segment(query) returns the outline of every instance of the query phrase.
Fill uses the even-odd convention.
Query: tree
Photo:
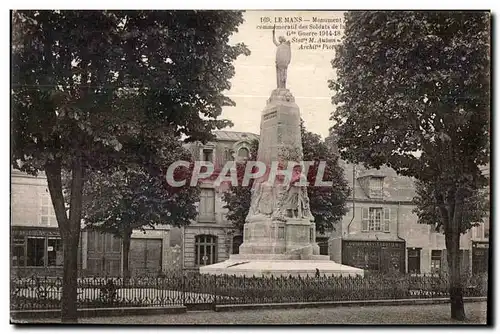
[[[490,16],[485,12],[369,11],[345,13],[345,36],[332,62],[337,71],[337,79],[330,82],[330,88],[336,92],[332,102],[337,105],[331,119],[336,122],[333,128],[338,135],[342,158],[374,168],[387,165],[403,175],[413,177],[420,181],[417,199],[420,222],[436,224],[429,217],[438,218],[445,234],[450,277],[451,318],[461,320],[465,319],[463,304],[459,257],[459,237],[479,217],[467,213],[466,208],[479,190],[488,183],[478,167],[489,162]],[[439,216],[435,215],[435,208],[439,208]]]
[[[64,261],[61,318],[63,322],[77,322],[77,254],[82,211],[82,196],[87,174],[95,170],[107,170],[117,165],[127,163],[148,166],[156,155],[156,137],[167,131],[190,140],[206,141],[212,137],[211,130],[229,125],[228,121],[219,119],[223,106],[235,104],[221,93],[230,88],[229,80],[234,74],[233,61],[241,54],[250,54],[243,44],[232,46],[228,44],[229,37],[243,20],[241,11],[39,11],[13,11],[12,71],[11,154],[13,167],[32,174],[45,173],[62,240]],[[68,216],[64,201],[62,175],[65,171],[70,179]]]
[[[316,163],[310,167],[308,172],[307,179],[310,185],[308,188],[308,193],[311,211],[315,218],[316,230],[322,233],[329,229],[334,228],[335,224],[340,221],[347,211],[346,202],[349,195],[349,189],[343,173],[343,169],[338,165],[338,157],[326,143],[321,140],[320,136],[307,131],[301,122],[301,131],[304,161],[313,161]],[[243,231],[243,226],[250,207],[252,182],[247,187],[240,185],[245,167],[244,162],[237,170],[239,171],[239,185],[230,187],[228,191],[224,193],[223,198],[226,204],[224,208],[228,209],[227,218],[232,222],[234,227],[241,232]],[[326,161],[326,166],[322,181],[333,181],[333,187],[314,187],[320,161]],[[256,141],[253,146],[250,160],[256,160],[257,154],[258,142]]]
[[[129,255],[131,236],[134,229],[144,230],[145,227],[154,227],[158,225],[170,225],[179,227],[187,225],[196,218],[197,212],[195,203],[199,201],[199,188],[190,186],[189,183],[181,187],[174,187],[168,184],[164,173],[155,173],[141,166],[121,166],[115,170],[106,172],[96,171],[90,174],[84,190],[83,220],[87,226],[100,231],[111,233],[123,240],[123,275],[126,280],[130,277],[129,264]],[[182,147],[180,141],[167,135],[161,148],[162,156],[160,160],[164,162],[158,169],[166,168],[176,161],[190,161],[192,158],[189,152]],[[175,174],[175,180],[190,179],[191,169],[179,168]]]
[[[433,226],[436,232],[443,233],[445,232],[441,217],[440,207],[436,205],[435,196],[444,185],[427,183],[415,181],[416,191],[416,195],[414,199],[416,206],[414,210],[417,214],[421,223]],[[471,228],[478,225],[485,217],[488,213],[489,209],[489,194],[483,189],[477,189],[466,198],[465,198],[462,204],[462,220],[459,225],[461,235],[465,233]]]
[[[223,200],[225,203],[224,208],[228,210],[226,216],[228,220],[232,222],[234,229],[241,233],[243,232],[243,225],[244,227],[246,217],[249,211],[251,200],[251,191],[253,184],[253,179],[250,179],[248,186],[242,186],[243,179],[246,166],[246,161],[242,162],[236,162],[236,166],[238,185],[231,185],[228,190],[223,193]],[[258,145],[258,140],[254,140],[251,142],[250,153],[247,161],[257,161]]]

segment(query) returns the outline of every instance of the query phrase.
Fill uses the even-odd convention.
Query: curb
[[[310,302],[280,303],[256,304],[239,304],[217,305],[215,307],[215,312],[225,312],[246,310],[269,309],[292,309],[309,308],[332,307],[368,306],[388,306],[413,305],[446,304],[450,302],[449,298],[433,298],[431,299],[399,299],[377,300],[343,301]],[[464,297],[464,302],[482,302],[487,301],[487,297]]]
[[[176,306],[156,307],[135,307],[113,308],[99,308],[77,309],[78,318],[97,317],[121,316],[142,315],[174,314],[179,314],[186,313],[187,309],[184,305],[177,305]],[[12,311],[10,312],[11,318],[11,322],[15,323],[16,320],[28,319],[51,318],[59,318],[61,315],[60,309],[54,310],[24,310]]]

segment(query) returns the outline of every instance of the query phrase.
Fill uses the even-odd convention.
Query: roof
[[[395,170],[386,166],[381,166],[380,169],[367,169],[359,165],[356,165],[355,172],[355,179],[354,195],[357,200],[372,200],[365,192],[359,181],[364,176],[384,176],[384,181],[383,190],[384,194],[383,199],[385,201],[399,201],[403,202],[412,201],[416,194],[415,189],[414,179],[409,177],[398,175]],[[353,164],[342,162],[341,164],[344,169],[344,174],[350,188],[353,189]],[[351,193],[351,199],[353,194]]]
[[[224,131],[215,131],[214,134],[216,136],[216,140],[219,141],[235,141],[235,142],[243,140],[251,141],[255,139],[257,140],[259,139],[259,135],[253,133],[247,132]]]

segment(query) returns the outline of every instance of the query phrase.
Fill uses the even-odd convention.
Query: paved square
[[[229,312],[195,311],[177,315],[163,315],[90,318],[79,319],[79,323],[100,324],[169,324],[173,325],[194,324],[423,324],[461,324],[450,319],[450,304],[437,304],[435,305],[388,306],[344,307],[273,310],[254,310]],[[487,302],[473,302],[465,305],[468,320],[463,324],[486,324]],[[36,322],[51,323],[59,320],[42,319]]]

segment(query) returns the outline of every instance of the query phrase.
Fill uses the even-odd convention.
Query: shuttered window
[[[215,221],[215,193],[214,189],[202,189],[200,194],[199,213],[199,220],[201,221],[210,222]]]
[[[391,213],[390,208],[362,208],[362,226],[361,230],[364,232],[372,231],[379,232],[390,232],[391,218]]]

